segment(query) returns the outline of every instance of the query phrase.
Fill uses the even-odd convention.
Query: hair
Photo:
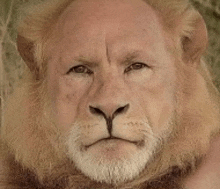
[[[41,112],[46,112],[48,103],[46,86],[47,54],[48,45],[51,45],[53,30],[60,16],[64,11],[74,0],[50,0],[30,8],[33,12],[29,11],[26,15],[25,19],[19,24],[18,31],[18,49],[29,68],[26,71],[26,75],[22,81],[22,87],[16,91],[8,102],[7,108],[5,112],[5,122],[1,130],[1,139],[8,147],[9,151],[14,157],[16,161],[36,174],[40,182],[51,186],[50,180],[59,178],[61,183],[65,181],[72,182],[75,188],[89,182],[91,186],[98,187],[93,182],[79,173],[74,171],[70,171],[69,167],[74,166],[66,159],[64,154],[57,154],[62,151],[59,140],[59,128],[56,128],[48,116]],[[155,187],[155,182],[159,185],[167,173],[180,173],[175,169],[181,170],[185,173],[191,167],[195,166],[197,157],[202,157],[207,151],[211,139],[219,133],[220,118],[219,109],[220,102],[219,97],[219,93],[213,83],[211,73],[206,62],[201,58],[197,64],[197,70],[192,69],[195,63],[193,59],[188,60],[184,62],[185,45],[191,38],[196,29],[195,24],[200,17],[199,13],[193,8],[187,0],[143,0],[156,10],[161,19],[165,31],[172,40],[173,45],[170,51],[174,55],[176,62],[177,78],[179,85],[176,94],[176,100],[179,108],[177,108],[174,132],[172,136],[166,141],[161,141],[163,148],[154,155],[154,157],[147,167],[138,178],[131,182],[118,186],[118,188],[127,188],[142,187],[143,183],[147,183],[148,187]],[[157,183],[154,179],[161,178]]]

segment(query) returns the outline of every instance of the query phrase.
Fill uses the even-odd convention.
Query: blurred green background
[[[27,6],[30,4],[37,3],[44,0],[0,0],[0,106],[2,111],[4,101],[9,94],[13,92],[14,83],[22,77],[22,73],[24,68],[24,64],[18,54],[16,48],[16,23],[19,18],[19,13],[20,8]],[[209,33],[209,41],[210,43],[206,58],[210,64],[213,69],[213,72],[215,76],[214,80],[217,87],[220,89],[220,0],[191,0],[194,5],[200,12],[203,16],[206,22]],[[0,113],[1,116],[1,110]]]

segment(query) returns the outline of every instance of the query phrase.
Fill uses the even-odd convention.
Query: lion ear
[[[198,20],[195,20],[193,27],[194,28],[192,32],[191,31],[190,36],[184,37],[183,36],[182,44],[184,53],[183,54],[183,59],[186,63],[190,62],[194,64],[197,63],[197,65],[200,61],[202,55],[203,55],[207,48],[208,44],[208,36],[207,32],[206,25],[201,15],[198,13],[199,15],[197,19]]]
[[[34,43],[27,40],[27,39],[20,35],[18,35],[17,38],[17,48],[20,55],[32,73],[35,75],[36,79],[39,77],[39,69],[36,61],[34,55]]]

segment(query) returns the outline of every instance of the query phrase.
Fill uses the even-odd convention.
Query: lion
[[[7,101],[7,105],[4,112],[4,123],[1,129],[1,157],[0,184],[1,188],[7,188],[50,189],[54,188],[67,189],[89,188],[146,189],[180,189],[184,187],[184,180],[197,171],[208,153],[212,140],[219,135],[220,126],[219,93],[213,83],[211,72],[203,57],[208,43],[206,27],[202,17],[187,0],[89,0],[49,0],[32,8],[18,27],[17,47],[27,66],[23,79],[19,82],[15,91]]]

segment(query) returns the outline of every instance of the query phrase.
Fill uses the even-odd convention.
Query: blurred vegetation
[[[3,109],[4,100],[8,95],[13,92],[13,87],[14,83],[22,77],[24,66],[23,62],[17,52],[16,47],[16,24],[19,17],[19,7],[24,7],[28,4],[36,3],[43,0],[0,0],[0,108]],[[206,22],[209,33],[210,40],[210,44],[208,52],[206,57],[208,61],[213,69],[213,73],[216,75],[215,82],[219,89],[220,87],[220,0],[192,0],[192,2],[195,6],[202,14]],[[1,116],[1,110],[0,113]]]
[[[194,0],[192,1],[194,5],[200,12],[203,16],[205,21],[206,22],[209,35],[209,46],[206,58],[212,67],[213,73],[215,76],[215,82],[216,86],[220,89],[220,0]]]

